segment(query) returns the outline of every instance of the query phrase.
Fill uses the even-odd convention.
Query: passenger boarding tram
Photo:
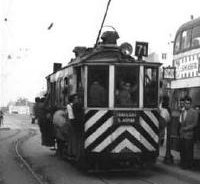
[[[47,86],[50,97],[50,102],[51,106],[60,107],[65,107],[68,102],[69,95],[76,93],[81,99],[84,110],[84,117],[80,120],[80,124],[82,133],[82,147],[80,150],[80,157],[78,161],[88,168],[111,168],[131,168],[137,165],[141,166],[147,163],[154,163],[159,153],[159,117],[158,113],[159,99],[158,95],[159,87],[159,71],[160,63],[151,62],[147,62],[141,59],[141,55],[136,59],[130,55],[132,48],[130,44],[125,43],[118,47],[116,41],[116,32],[108,31],[101,36],[102,40],[95,48],[76,47],[74,50],[76,57],[70,61],[68,65],[62,68],[59,64],[55,66],[55,71],[47,77]],[[145,45],[136,45],[136,55],[141,51],[145,51]]]

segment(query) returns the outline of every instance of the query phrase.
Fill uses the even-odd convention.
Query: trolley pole
[[[102,23],[101,24],[100,29],[98,33],[97,40],[96,38],[95,48],[98,44],[99,38],[101,34],[102,29],[107,15],[108,11],[111,1],[112,0],[108,0],[108,1],[105,13],[103,19]]]

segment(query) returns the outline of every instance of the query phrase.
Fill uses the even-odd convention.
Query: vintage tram
[[[82,137],[80,138],[82,147],[79,151],[79,156],[78,163],[87,168],[111,169],[122,168],[132,168],[146,164],[155,162],[159,152],[159,116],[158,112],[159,100],[159,71],[160,63],[143,61],[141,57],[135,58],[131,56],[131,45],[127,43],[118,46],[116,41],[118,37],[114,31],[107,31],[102,36],[102,41],[97,44],[94,48],[76,47],[74,50],[76,57],[70,61],[68,65],[64,67],[58,64],[54,65],[55,71],[47,77],[47,90],[50,96],[49,101],[51,106],[64,108],[67,105],[69,96],[76,93],[82,101],[84,112],[83,118],[79,120],[79,124]],[[145,51],[145,45],[137,45],[137,55]],[[67,155],[67,151],[64,153]]]

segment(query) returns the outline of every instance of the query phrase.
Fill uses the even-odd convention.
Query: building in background
[[[16,102],[9,103],[8,108],[8,112],[11,114],[18,114],[31,115],[32,113],[32,111],[34,103],[29,102],[27,99],[23,98],[19,98]]]

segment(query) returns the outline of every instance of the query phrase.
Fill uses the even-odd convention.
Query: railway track
[[[49,181],[46,181],[44,178],[46,177],[41,176],[41,174],[36,173],[31,166],[31,165],[25,158],[21,150],[20,146],[26,141],[32,137],[33,137],[37,134],[36,131],[37,130],[31,129],[30,128],[28,134],[18,139],[14,142],[14,148],[16,155],[18,159],[23,165],[31,175],[38,184],[49,184]]]
[[[146,172],[140,171],[134,173],[132,172],[124,172],[124,176],[120,171],[120,178],[119,176],[119,172],[114,172],[109,174],[107,173],[92,174],[92,172],[89,176],[90,179],[91,176],[97,179],[96,180],[103,184],[117,184],[121,183],[126,184],[134,183],[141,184],[163,184],[162,180],[150,176],[155,175],[159,175],[159,171],[153,169],[153,171],[151,171],[151,174],[143,174]],[[52,184],[52,181],[47,178],[43,172],[41,173],[35,172],[31,165],[30,161],[25,158],[21,149],[22,144],[29,139],[37,134],[36,130],[32,129],[30,129],[28,133],[20,138],[14,142],[15,152],[20,161],[32,176],[37,183],[40,184]],[[187,183],[190,183],[188,180]],[[194,183],[194,182],[190,182],[192,183]],[[73,183],[74,184],[77,182]]]
[[[34,170],[29,162],[24,156],[21,150],[21,147],[23,143],[32,137],[33,137],[37,134],[36,130],[32,129],[30,129],[28,133],[22,137],[18,139],[14,142],[14,149],[18,159],[28,171],[34,179],[38,184],[52,184],[52,182],[45,180],[46,176],[41,175],[41,173],[39,174],[36,172]],[[102,182],[100,183],[107,184],[113,184],[113,181],[106,178],[106,177],[98,175],[96,175],[96,178]],[[159,184],[152,181],[140,178],[139,180],[137,177],[137,181],[140,181],[141,184]]]
[[[142,184],[160,184],[162,183],[158,183],[141,177],[136,177],[134,181],[133,182],[133,183]],[[108,184],[113,184],[113,181],[106,178],[107,177],[101,176],[95,176],[101,181],[103,182],[101,183]],[[117,181],[116,181],[116,184],[120,183]],[[124,181],[123,183],[125,183]]]

